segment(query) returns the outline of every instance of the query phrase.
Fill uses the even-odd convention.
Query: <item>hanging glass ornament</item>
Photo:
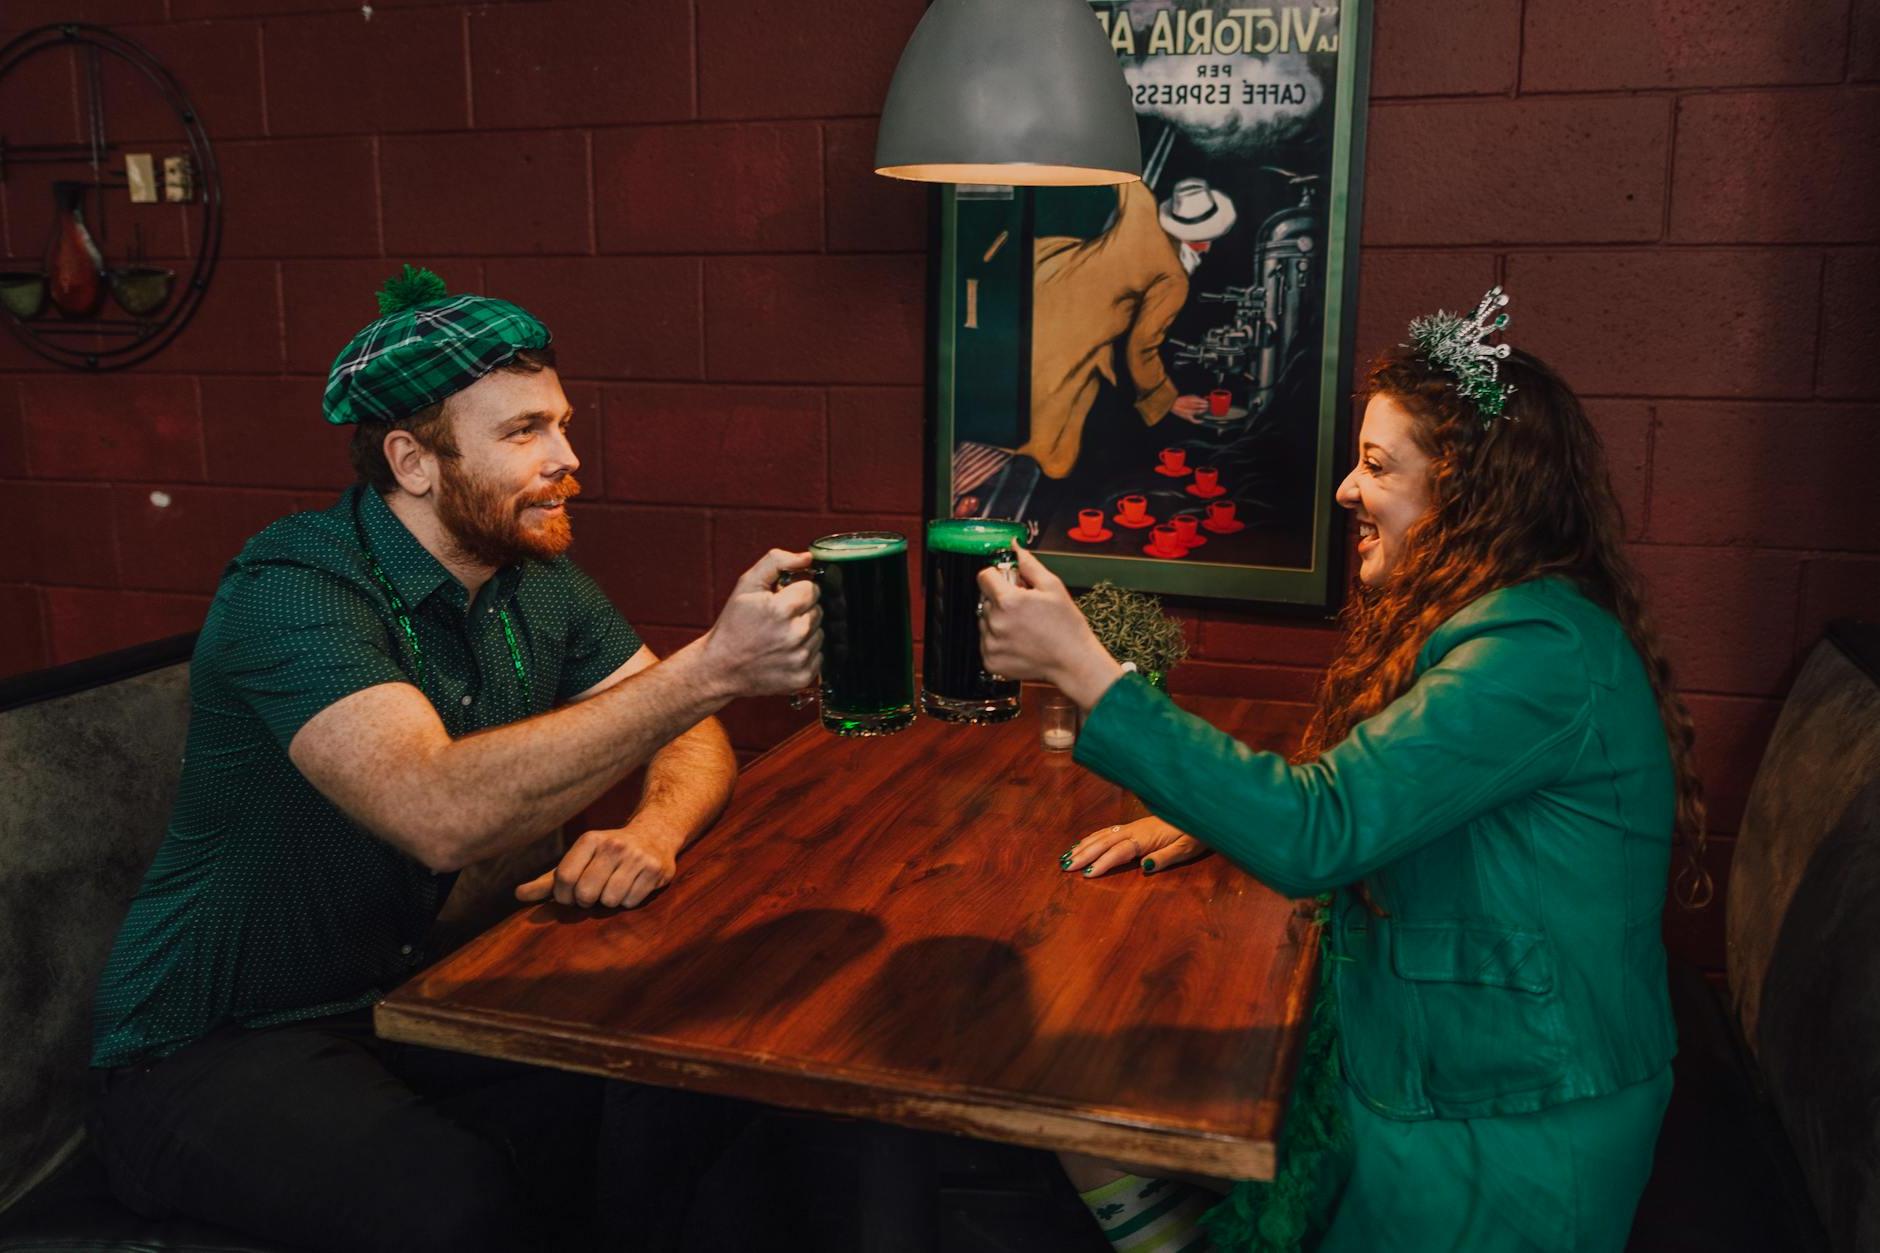
[[[60,181],[53,184],[57,213],[45,263],[51,301],[65,316],[77,318],[90,316],[98,307],[104,291],[103,258],[85,224],[83,209],[85,183]]]

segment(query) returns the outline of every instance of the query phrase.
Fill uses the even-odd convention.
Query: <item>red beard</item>
[[[454,460],[445,460],[436,505],[438,516],[462,557],[491,568],[503,568],[529,558],[547,560],[561,555],[573,541],[571,523],[565,507],[534,527],[525,524],[523,512],[531,506],[569,500],[580,493],[580,483],[570,474],[551,486],[526,493],[508,492],[493,482],[460,471]]]

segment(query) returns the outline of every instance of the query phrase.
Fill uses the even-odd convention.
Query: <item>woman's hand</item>
[[[1088,877],[1096,877],[1140,862],[1143,873],[1154,873],[1209,855],[1209,848],[1162,819],[1151,816],[1127,824],[1111,826],[1088,835],[1072,846],[1060,859],[1061,868],[1068,872],[1079,872]]]
[[[982,597],[981,650],[987,670],[1010,679],[1042,679],[1053,684],[1088,712],[1123,670],[1096,638],[1062,582],[1042,562],[1014,542],[1020,582],[1011,582],[1004,571],[992,566],[980,572],[979,585]]]

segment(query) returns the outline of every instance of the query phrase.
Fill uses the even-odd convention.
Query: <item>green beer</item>
[[[922,696],[922,710],[946,722],[997,723],[1015,717],[1020,711],[1020,683],[990,674],[984,666],[980,645],[978,573],[985,568],[1012,561],[1011,543],[1028,538],[1028,527],[1018,522],[975,519],[948,519],[929,522],[927,530],[924,592],[926,603]]]
[[[908,727],[914,720],[912,648],[905,536],[890,532],[859,532],[825,536],[811,544],[814,575],[820,585],[823,639],[820,690],[821,722],[826,729],[843,736],[885,735]]]

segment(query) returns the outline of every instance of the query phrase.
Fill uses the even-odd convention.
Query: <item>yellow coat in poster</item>
[[[1033,301],[1031,438],[1017,451],[1036,460],[1047,477],[1060,480],[1069,474],[1080,453],[1084,426],[1101,379],[1117,384],[1111,345],[1124,338],[1123,355],[1135,394],[1135,407],[1146,424],[1153,426],[1167,415],[1178,395],[1160,356],[1168,327],[1187,299],[1189,282],[1175,242],[1159,222],[1155,195],[1139,180],[1120,185],[1118,215],[1108,231],[1094,238],[1047,237],[1036,240]]]

